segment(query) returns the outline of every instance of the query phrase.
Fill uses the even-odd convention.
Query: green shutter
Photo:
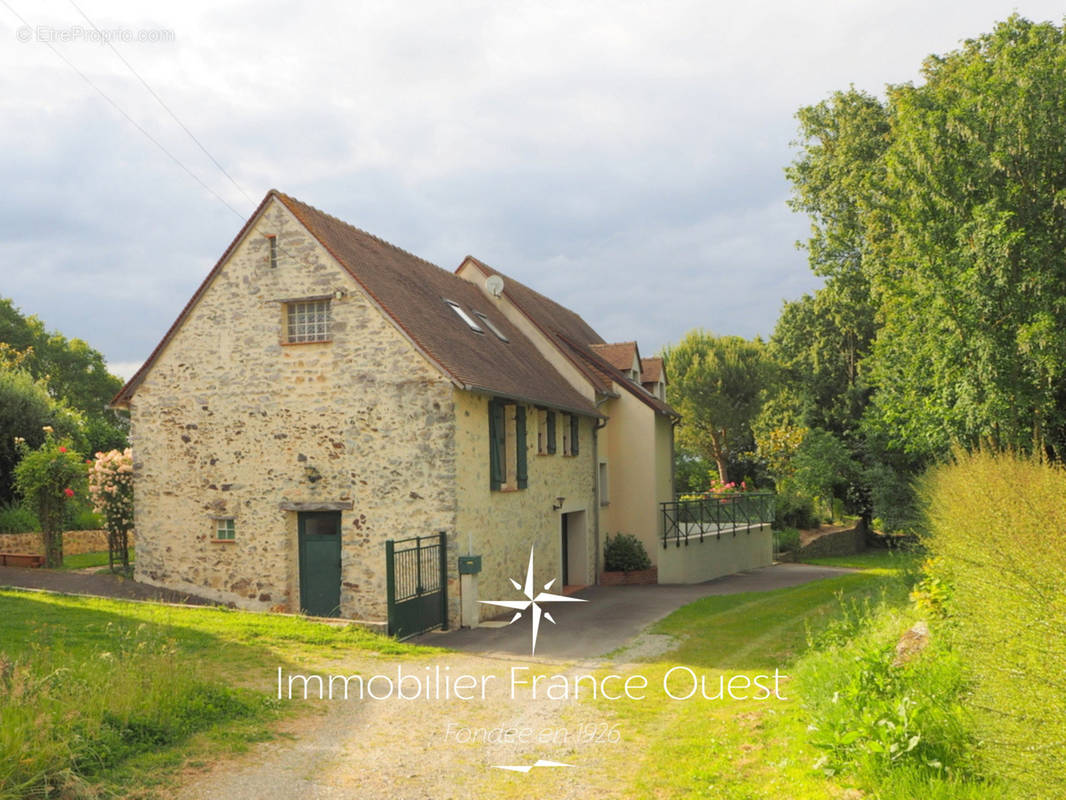
[[[525,489],[528,485],[527,462],[526,423],[526,407],[517,404],[515,408],[516,458],[516,481],[518,489]]]
[[[547,413],[547,454],[556,454],[556,432],[555,428],[556,418],[555,412],[549,410]]]
[[[490,489],[495,491],[500,489],[504,481],[504,460],[506,431],[504,417],[504,410],[501,404],[494,400],[489,403],[489,436],[490,458]]]
[[[570,415],[570,452],[572,456],[577,456],[579,453],[579,417],[576,415]]]

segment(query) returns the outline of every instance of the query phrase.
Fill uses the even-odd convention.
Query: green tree
[[[669,402],[684,416],[678,431],[679,446],[715,462],[722,483],[730,480],[728,464],[731,457],[752,444],[751,424],[759,410],[766,377],[767,366],[764,343],[733,336],[719,337],[698,329],[689,332],[677,345],[668,347],[663,352],[664,364],[671,378],[667,390]]]
[[[0,366],[0,501],[10,501],[14,495],[14,469],[21,455],[15,443],[16,437],[21,438],[32,448],[38,447],[45,442],[44,426],[50,426],[62,437],[72,439],[76,447],[83,448],[88,444],[82,433],[84,418],[82,414],[69,408],[64,401],[58,401],[50,395],[44,382],[35,380],[28,372],[20,369],[10,369]]]
[[[999,446],[1026,451],[1034,446],[1063,457],[1061,392],[1066,375],[1066,160],[1066,106],[1061,85],[1066,69],[1066,36],[1060,26],[1031,23],[1014,15],[991,33],[966,42],[958,51],[925,61],[922,86],[894,86],[889,96],[894,121],[883,194],[893,222],[885,259],[871,281],[880,297],[884,326],[877,343],[877,418],[909,447],[941,452],[953,441],[971,447],[984,440]]]
[[[793,475],[790,481],[803,495],[819,499],[829,516],[833,515],[833,502],[835,498],[844,499],[846,492],[861,476],[861,466],[854,460],[848,447],[835,434],[819,429],[808,431],[792,459]]]
[[[58,333],[48,331],[36,316],[24,316],[9,299],[0,298],[0,361],[14,362],[36,379],[44,382],[50,395],[82,413],[86,424],[85,433],[92,451],[121,449],[127,445],[128,422],[126,417],[108,409],[108,404],[122,386],[122,380],[108,372],[102,355],[80,339],[69,339]]]

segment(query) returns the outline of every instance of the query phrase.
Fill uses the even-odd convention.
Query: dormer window
[[[445,299],[444,301],[454,312],[473,332],[484,335],[484,330],[478,324],[463,308],[453,301]]]

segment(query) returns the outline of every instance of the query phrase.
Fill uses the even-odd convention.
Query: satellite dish
[[[504,280],[498,275],[495,274],[488,277],[485,281],[485,289],[494,297],[500,297],[504,289]]]

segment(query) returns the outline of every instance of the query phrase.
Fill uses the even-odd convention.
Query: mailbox
[[[480,573],[481,569],[481,556],[460,556],[458,560],[459,575],[472,575]]]

